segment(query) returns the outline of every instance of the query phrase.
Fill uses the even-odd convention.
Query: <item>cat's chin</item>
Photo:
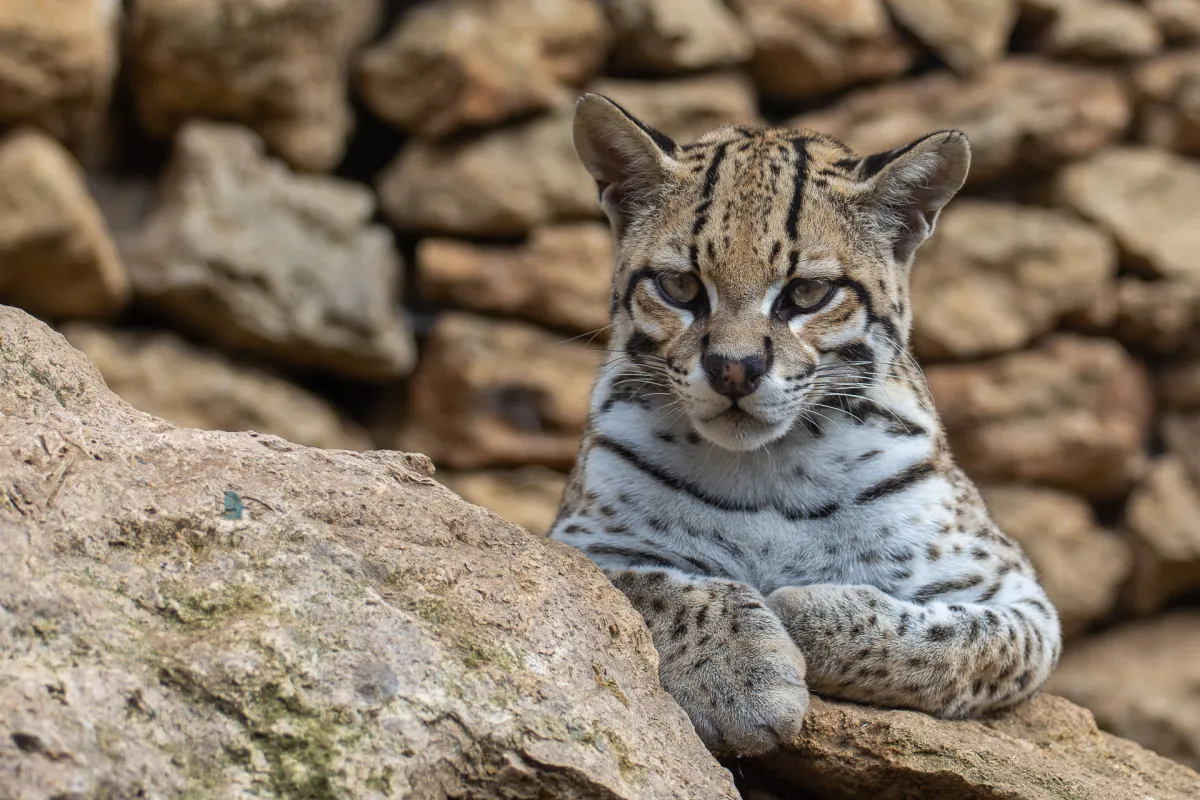
[[[704,439],[725,450],[736,452],[746,452],[758,449],[783,437],[791,426],[786,423],[774,423],[737,408],[733,408],[703,420],[693,419],[693,427]]]

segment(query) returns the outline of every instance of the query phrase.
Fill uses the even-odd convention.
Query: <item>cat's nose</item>
[[[718,393],[735,400],[753,393],[757,388],[767,368],[766,360],[760,356],[752,356],[747,358],[733,359],[720,355],[710,353],[703,358],[703,365],[711,385]]]

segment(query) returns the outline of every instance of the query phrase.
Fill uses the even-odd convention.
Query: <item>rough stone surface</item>
[[[1145,5],[1155,20],[1167,41],[1172,42],[1194,43],[1200,40],[1200,0],[1145,0]]]
[[[468,501],[487,508],[507,520],[539,535],[545,534],[555,519],[566,481],[566,474],[536,466],[512,470],[449,473],[439,470],[436,478]]]
[[[606,22],[599,5],[589,0],[511,0],[481,3],[475,0],[449,0],[412,7],[402,16],[388,37],[362,54],[358,69],[363,100],[382,118],[406,131],[427,136],[441,136],[462,128],[494,124],[517,115],[551,109],[569,100],[575,88],[595,75],[604,61],[609,37]]]
[[[1019,348],[1052,329],[1064,317],[1108,301],[1114,292],[1117,266],[1117,251],[1108,236],[1067,212],[965,198],[951,204],[940,217],[934,237],[920,250],[912,279],[914,314],[913,343],[921,358],[970,358]]]
[[[1018,16],[1017,0],[887,0],[887,5],[900,24],[911,32],[956,71],[967,74],[978,72],[1002,58]]]
[[[1200,359],[1172,363],[1165,366],[1160,373],[1158,380],[1159,393],[1165,405],[1171,408],[1181,410],[1200,410]]]
[[[362,379],[384,379],[407,374],[414,358],[411,336],[395,307],[401,266],[389,231],[371,223],[375,202],[367,188],[329,177],[292,174],[280,163],[265,156],[259,137],[241,127],[192,122],[180,133],[162,189],[164,201],[125,253],[137,296],[225,348],[257,352],[286,362]]]
[[[794,118],[787,124],[832,133],[863,154],[897,148],[928,132],[956,127],[968,134],[973,151],[969,181],[977,183],[1011,175],[1014,171],[1055,169],[1065,162],[1085,156],[1120,138],[1132,119],[1131,102],[1118,76],[1099,70],[1020,56],[1003,61],[975,78],[962,79],[943,71],[878,88],[857,91],[829,107]]]
[[[427,458],[399,453],[310,450],[274,437],[178,429],[124,405],[105,388],[97,370],[58,336],[17,310],[0,309],[0,485],[6,486],[0,516],[0,783],[12,797],[369,797],[624,798],[737,797],[730,776],[709,757],[682,712],[657,685],[657,658],[641,618],[581,553],[531,535],[458,498],[431,479]]]
[[[1157,753],[1195,768],[1200,768],[1200,695],[1195,690],[1200,681],[1200,613],[1190,609],[1151,620],[1138,621],[1098,635],[1069,647],[1049,681],[1050,689],[1092,710],[1099,725],[1108,731],[1133,740]]]
[[[1159,459],[1128,500],[1125,511],[1125,521],[1134,543],[1134,570],[1128,593],[1128,604],[1135,611],[1143,614],[1155,610],[1174,597],[1200,587],[1200,482],[1190,473],[1182,455],[1169,454]]]
[[[90,153],[102,127],[119,62],[117,41],[122,5],[115,0],[58,0],[48,3],[37,0],[5,0],[0,5],[0,126],[24,123],[36,125],[81,152]]]
[[[1200,194],[1200,165],[1193,160],[1164,151],[1138,147],[1119,147],[1102,152],[1085,161],[1068,166],[1059,176],[1055,190],[1059,200],[1109,231],[1117,242],[1127,263],[1153,276],[1200,284],[1200,261],[1195,257],[1200,248],[1200,227],[1195,224],[1194,201]]]
[[[974,479],[985,482],[1036,482],[1098,499],[1118,496],[1145,472],[1152,399],[1148,376],[1117,342],[1056,333],[1034,349],[968,364],[934,365],[926,370],[935,401],[947,428],[956,459]]]
[[[353,120],[345,89],[349,55],[373,33],[378,23],[379,0],[139,0],[131,5],[129,24],[130,79],[139,120],[151,135],[168,139],[191,117],[230,119],[248,125],[261,135],[272,151],[299,169],[327,171],[339,163]]]
[[[1036,43],[1037,49],[1051,56],[1102,61],[1116,61],[1146,57],[1159,51],[1163,45],[1163,37],[1153,16],[1141,3],[1122,0],[1022,0],[1027,15],[1039,22],[1042,29]]]
[[[120,310],[129,296],[129,281],[100,213],[88,193],[81,168],[61,145],[41,132],[22,128],[0,139],[0,302],[19,306],[39,315],[53,318],[109,316]]]
[[[754,44],[749,35],[723,0],[611,0],[605,5],[615,38],[613,58],[618,65],[628,69],[667,73],[684,72],[731,65],[745,62],[754,54]]]
[[[566,106],[553,113],[475,136],[442,141],[413,139],[377,178],[381,206],[391,222],[401,229],[434,233],[498,236],[518,235],[550,221],[597,218],[600,214],[595,185],[575,154],[571,134],[572,106]]]
[[[598,331],[608,326],[608,302],[612,265],[612,240],[608,226],[600,223],[578,223],[536,228],[521,245],[486,245],[445,238],[425,238],[418,243],[416,254],[417,290],[422,299],[440,305],[491,314],[521,318],[555,328],[580,332]]]
[[[1125,343],[1158,353],[1200,353],[1200,283],[1186,283],[1179,281],[1148,281],[1126,276],[1118,282],[1114,308],[1111,312],[1112,335]],[[1100,314],[1102,318],[1109,316],[1109,311],[1101,309]]]
[[[1090,505],[1080,497],[1051,489],[1011,485],[982,487],[982,492],[994,519],[1003,531],[1018,542],[1034,564],[1042,583],[1059,614],[1064,636],[1070,637],[1085,631],[1089,625],[1102,619],[1114,608],[1120,588],[1130,572],[1131,556],[1129,544],[1120,537],[1100,526]]]
[[[522,323],[493,321],[461,313],[445,313],[438,318],[411,384],[410,401],[396,438],[397,448],[427,454],[440,467],[460,470],[536,465],[566,470],[572,466],[586,418],[591,385],[604,353]]]
[[[833,800],[868,798],[875,800],[1065,800],[1191,799],[1200,791],[1200,774],[1097,729],[1092,713],[1057,697],[1041,695],[1012,712],[984,721],[945,722],[913,711],[889,711],[812,699],[800,748],[779,753],[767,761],[769,768],[815,798]]]
[[[1200,52],[1193,49],[1165,54],[1140,66],[1134,74],[1134,83],[1140,108],[1138,139],[1150,145],[1192,154],[1200,153]]]
[[[758,110],[753,86],[742,73],[726,72],[695,77],[653,82],[605,78],[592,84],[588,89],[609,96],[630,112],[683,145],[717,127],[727,124],[754,126],[765,124]]]
[[[783,98],[801,98],[827,92],[861,82],[900,75],[914,63],[916,54],[891,25],[883,0],[846,0],[840,3],[821,0],[733,0],[731,4],[742,20],[755,44],[755,53],[749,67],[756,83],[765,94]]]
[[[268,372],[235,363],[169,333],[116,330],[83,323],[69,323],[60,330],[70,343],[96,364],[109,388],[134,407],[180,426],[207,430],[248,431],[271,434],[305,446],[334,449],[369,450],[372,444],[364,431],[340,415],[326,401]]]

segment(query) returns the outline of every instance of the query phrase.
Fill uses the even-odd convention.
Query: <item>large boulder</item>
[[[1060,319],[1112,300],[1117,272],[1117,253],[1110,237],[1066,211],[1039,209],[1008,203],[964,198],[950,205],[939,220],[935,236],[921,251],[911,277],[914,313],[913,344],[918,356],[925,359],[970,358],[1017,349],[1055,328]]]
[[[22,128],[0,139],[0,300],[48,318],[93,317],[111,316],[122,308],[130,295],[130,283],[103,218],[87,191],[82,170],[68,151],[44,133]]]
[[[900,147],[930,131],[958,127],[969,136],[973,153],[969,181],[977,183],[1010,176],[1019,171],[1057,169],[1063,162],[1086,156],[1120,138],[1132,119],[1131,103],[1120,77],[1105,71],[1025,57],[1008,58],[977,76],[965,80],[943,70],[876,88],[859,90],[828,107],[793,118],[788,125],[811,128],[834,135],[861,153],[874,153]]]
[[[138,298],[224,348],[259,353],[284,362],[353,378],[380,380],[406,375],[415,358],[411,333],[397,308],[401,263],[389,230],[372,222],[376,201],[367,187],[325,176],[298,175],[264,154],[262,140],[242,127],[196,122],[184,127],[177,139],[172,163],[162,182],[163,201],[124,252]]]
[[[1200,694],[1195,690],[1200,681],[1200,612],[1185,609],[1154,619],[1137,621],[1090,637],[1069,647],[1047,685],[1054,691],[1090,709],[1103,729],[1131,739],[1169,758],[1200,769]]]
[[[1152,55],[1163,47],[1163,36],[1152,14],[1140,4],[1119,0],[1022,0],[1023,9],[1031,27],[1040,28],[1034,44],[1038,50],[1054,57],[1110,61],[1140,58]]]
[[[723,0],[612,0],[605,4],[614,35],[614,62],[625,69],[672,73],[726,66],[747,61],[755,50],[750,36]]]
[[[139,120],[151,135],[168,140],[191,117],[233,120],[251,127],[266,141],[271,150],[299,169],[325,171],[339,164],[354,118],[345,92],[350,55],[372,35],[378,23],[380,0],[140,0],[132,4],[128,28],[131,86]]]
[[[984,482],[1038,483],[1098,499],[1116,499],[1145,473],[1153,401],[1150,382],[1144,368],[1114,341],[1059,334],[1045,339],[1037,348],[972,363],[930,366],[926,371],[935,401],[945,424],[956,459],[974,479]]]
[[[364,101],[385,120],[409,132],[427,136],[441,136],[462,128],[491,125],[517,115],[547,110],[564,103],[578,86],[595,75],[603,64],[609,38],[603,11],[591,0],[511,0],[481,3],[474,0],[446,0],[413,7],[403,14],[388,37],[363,53],[359,66],[360,85]]]
[[[1018,0],[887,0],[887,5],[899,23],[955,70],[965,74],[977,73],[1003,58],[1018,15]]]
[[[555,797],[640,800],[691,797],[736,799],[731,777],[709,756],[681,710],[657,684],[657,657],[641,618],[579,551],[529,534],[462,500],[433,480],[427,458],[399,453],[310,450],[273,436],[182,430],[133,409],[106,389],[97,369],[56,334],[17,310],[2,308],[0,317],[0,475],[0,691],[0,784],[6,797],[327,797],[502,798]]]
[[[233,362],[216,353],[196,346],[171,333],[121,330],[73,321],[60,329],[70,343],[97,365],[108,387],[136,408],[180,426],[207,430],[250,431],[275,435],[306,446],[334,449],[369,450],[372,444],[364,431],[336,411],[327,401],[265,370]]]
[[[23,123],[36,125],[80,151],[95,155],[119,63],[118,36],[122,4],[108,0],[58,0],[48,3],[37,0],[5,0],[0,5],[0,113],[0,127]]]

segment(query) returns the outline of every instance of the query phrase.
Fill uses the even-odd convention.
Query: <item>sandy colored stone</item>
[[[131,5],[128,32],[130,81],[139,121],[149,134],[167,140],[190,118],[201,117],[235,121],[253,128],[275,153],[297,169],[327,171],[338,165],[354,121],[346,93],[348,62],[352,52],[375,32],[380,9],[379,0],[141,0]]]
[[[517,115],[548,110],[570,100],[576,88],[597,73],[604,62],[609,36],[606,20],[598,4],[588,0],[506,0],[502,2],[480,2],[476,0],[447,0],[409,7],[386,38],[363,53],[359,63],[359,84],[365,103],[383,119],[410,133],[438,137],[462,128],[493,125]]]
[[[0,127],[25,123],[37,126],[81,152],[93,154],[98,142],[119,64],[118,31],[121,19],[121,3],[116,0],[5,0],[0,5]]]
[[[934,237],[920,251],[912,276],[914,316],[913,342],[918,356],[929,359],[970,358],[1017,349],[1054,328],[1061,318],[1104,302],[1114,293],[1117,268],[1117,251],[1108,236],[1068,212],[1027,207],[1009,203],[963,198],[950,205],[940,217]]]
[[[508,236],[521,234],[552,221],[597,218],[601,215],[594,182],[579,161],[573,146],[571,132],[573,106],[566,106],[553,113],[477,135],[442,141],[415,139],[407,143],[396,158],[377,178],[380,203],[390,222],[400,229],[457,235]]]
[[[1114,607],[1122,584],[1130,572],[1132,559],[1128,542],[1100,526],[1090,505],[1080,497],[1056,490],[1026,486],[982,486],[983,496],[996,522],[1004,532],[1018,542],[1033,563],[1042,584],[1058,612],[1064,636],[1071,637],[1083,632],[1093,623],[1103,619]]]
[[[614,34],[613,58],[618,65],[628,69],[667,73],[685,72],[743,63],[753,55],[754,46],[750,36],[723,0],[611,0],[605,5]]]
[[[411,335],[396,306],[401,264],[389,230],[371,222],[376,205],[367,187],[324,176],[298,175],[264,154],[261,140],[247,128],[192,122],[180,132],[162,187],[163,201],[125,253],[137,297],[224,348],[259,353],[281,361],[355,378],[381,380],[406,375],[415,359]]]
[[[1170,454],[1159,459],[1128,500],[1125,509],[1125,521],[1134,542],[1135,567],[1128,593],[1128,603],[1133,610],[1143,614],[1154,610],[1170,599],[1200,586],[1200,485],[1189,472],[1182,457]]]
[[[1153,276],[1200,285],[1200,261],[1195,257],[1200,248],[1200,226],[1196,225],[1196,203],[1200,193],[1200,163],[1166,151],[1135,147],[1119,147],[1102,152],[1085,161],[1070,165],[1059,175],[1055,191],[1059,201],[1095,222],[1112,234],[1121,250],[1124,262]]]
[[[82,170],[69,152],[45,134],[31,129],[20,129],[0,138],[0,302],[24,308],[32,313],[51,318],[111,316],[121,309],[129,297],[129,280],[102,217],[87,191]]]
[[[437,472],[437,479],[469,502],[485,507],[507,520],[541,536],[548,531],[556,516],[566,480],[566,474],[538,467],[527,467],[511,470],[451,473],[442,471]]]
[[[371,442],[364,431],[341,415],[325,400],[266,371],[234,363],[216,353],[202,349],[171,333],[119,330],[82,323],[69,323],[60,330],[70,343],[96,364],[109,388],[134,407],[179,426],[206,430],[249,431],[274,435],[302,445],[331,449],[370,450]]]
[[[1137,621],[1070,645],[1048,683],[1048,689],[1092,710],[1101,728],[1130,739],[1166,757],[1200,769],[1200,696],[1195,689],[1200,680],[1200,612],[1184,610],[1157,618]]]
[[[1165,38],[1171,42],[1195,43],[1200,40],[1200,0],[1144,0],[1146,6],[1158,25]]]
[[[1099,308],[1093,314],[1101,320],[1101,327],[1108,326],[1113,337],[1136,348],[1164,354],[1192,353],[1200,355],[1200,283],[1188,283],[1164,280],[1150,281],[1132,277],[1122,277],[1117,284],[1113,309]]]
[[[753,84],[740,72],[723,72],[688,78],[660,81],[626,80],[607,78],[594,82],[588,89],[612,98],[628,111],[682,144],[692,141],[712,129],[728,124],[755,126],[765,124],[758,109]]]
[[[307,797],[520,798],[543,793],[549,797],[655,800],[682,796],[735,799],[731,777],[707,754],[682,711],[657,684],[657,658],[640,617],[580,552],[523,531],[459,499],[431,478],[429,460],[416,454],[313,450],[270,436],[179,429],[131,408],[106,389],[96,368],[49,329],[14,309],[0,309],[0,485],[6,487],[0,517],[0,784],[14,800],[54,797]]]
[[[878,88],[859,90],[826,108],[791,119],[789,126],[808,127],[835,135],[863,154],[900,147],[925,133],[956,127],[968,134],[972,146],[971,183],[1007,177],[1018,171],[1058,169],[1063,162],[1086,156],[1121,138],[1132,117],[1131,102],[1119,77],[1107,71],[1027,57],[1006,59],[974,78],[959,78],[948,72],[937,72]]]
[[[419,296],[424,300],[442,306],[529,320],[546,326],[583,333],[607,328],[613,252],[612,239],[608,226],[598,222],[557,225],[537,228],[521,244],[479,244],[451,238],[424,238],[417,244],[416,263]]]
[[[1120,496],[1145,472],[1153,397],[1145,369],[1114,341],[1057,333],[1030,350],[966,364],[933,365],[926,369],[931,390],[946,427],[956,459],[972,477],[981,482],[1038,483],[1099,499]]]
[[[902,27],[907,29],[956,71],[966,74],[975,73],[1003,58],[1018,15],[1018,0],[887,0],[887,5]]]
[[[1166,406],[1179,410],[1200,410],[1200,358],[1168,364],[1162,368],[1158,376],[1159,395]]]
[[[1168,53],[1139,66],[1134,75],[1134,82],[1140,107],[1138,137],[1140,141],[1152,146],[1192,154],[1200,153],[1200,51],[1185,50]]]
[[[741,19],[755,44],[755,53],[749,67],[757,85],[766,95],[790,99],[809,97],[859,83],[893,77],[904,73],[916,60],[916,52],[893,27],[883,0],[846,0],[839,2],[824,0],[732,0],[731,5]]]
[[[1200,774],[1098,729],[1091,713],[1059,697],[1040,695],[1009,713],[984,721],[943,721],[912,711],[891,711],[812,699],[800,748],[768,757],[765,766],[803,791],[805,796],[826,800],[905,800],[913,797],[922,800],[1137,800],[1191,800],[1200,790]]]
[[[412,380],[409,402],[395,440],[397,448],[426,454],[440,467],[456,470],[538,465],[564,470],[571,468],[587,415],[591,384],[605,353],[523,323],[495,321],[457,312],[439,315]]]
[[[1146,57],[1158,52],[1164,45],[1163,36],[1154,17],[1142,3],[1125,0],[1022,0],[1026,16],[1040,28],[1035,45],[1038,50],[1050,56],[1101,61],[1116,61]]]

